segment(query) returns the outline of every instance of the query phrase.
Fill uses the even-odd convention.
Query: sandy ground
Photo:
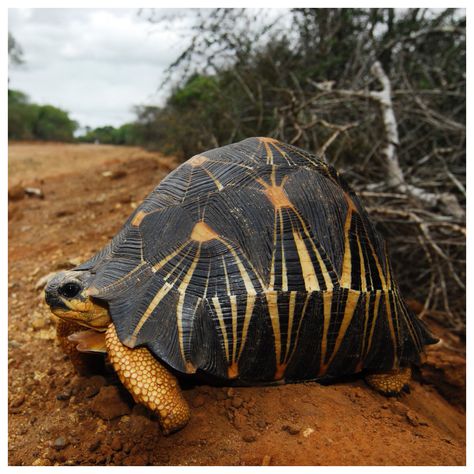
[[[91,358],[88,375],[79,375],[60,349],[55,336],[55,324],[43,302],[39,280],[48,273],[73,266],[96,252],[114,235],[131,211],[175,165],[174,160],[136,148],[91,145],[29,144],[16,143],[9,147],[9,335],[9,465],[465,465],[465,350],[462,341],[428,320],[434,333],[443,338],[444,343],[429,349],[427,361],[415,374],[410,392],[395,398],[386,398],[372,391],[358,378],[326,386],[315,383],[268,387],[233,388],[184,383],[184,394],[192,408],[192,419],[185,429],[168,437],[162,436],[157,422],[147,410],[135,404],[101,356]],[[24,187],[41,188],[42,197],[24,195]]]

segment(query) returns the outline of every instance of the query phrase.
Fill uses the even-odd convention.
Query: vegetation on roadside
[[[33,140],[56,141],[70,142],[74,140],[74,132],[78,126],[77,122],[71,119],[66,111],[51,105],[41,105],[31,102],[26,94],[20,91],[8,89],[8,138],[16,140]]]
[[[195,10],[196,20],[189,46],[170,67],[164,82],[176,84],[164,107],[138,108],[138,124],[154,132],[142,136],[145,144],[168,150],[184,158],[214,146],[221,146],[249,136],[271,136],[313,151],[318,150],[339,127],[352,124],[330,150],[337,161],[353,161],[353,155],[377,159],[377,149],[383,139],[379,109],[369,99],[358,93],[380,87],[371,72],[372,65],[379,60],[391,83],[393,99],[404,147],[404,158],[411,164],[435,148],[454,147],[462,150],[465,127],[465,16],[462,10],[403,9],[284,9],[277,17],[269,15],[267,10],[233,9]],[[151,15],[150,20],[160,26],[161,17]]]

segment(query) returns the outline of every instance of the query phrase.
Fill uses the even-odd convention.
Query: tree
[[[8,135],[9,139],[24,140],[30,140],[73,141],[74,137],[74,132],[78,126],[76,122],[70,119],[67,112],[50,105],[39,105],[30,102],[28,96],[20,91],[8,89]]]
[[[19,91],[8,89],[8,135],[9,139],[26,140],[30,140],[36,138],[34,129],[38,118],[39,108],[37,105],[29,103],[29,100],[27,95]]]
[[[68,113],[56,107],[49,105],[39,106],[38,117],[34,129],[35,137],[40,140],[57,141],[72,141],[74,137],[74,132],[78,126],[77,123],[69,118]]]

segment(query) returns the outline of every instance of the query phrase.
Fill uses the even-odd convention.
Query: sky
[[[96,127],[106,125],[118,126],[134,119],[133,106],[143,104],[161,105],[168,91],[159,88],[165,70],[184,48],[190,34],[191,20],[184,10],[160,10],[159,15],[166,15],[167,20],[154,25],[148,22],[146,12],[139,13],[138,9],[42,9],[9,9],[9,29],[23,50],[24,65],[9,67],[9,87],[26,93],[33,102],[57,106],[69,112],[70,116],[82,126]]]

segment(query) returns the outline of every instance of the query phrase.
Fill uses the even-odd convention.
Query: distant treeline
[[[26,94],[18,90],[8,89],[8,138],[14,140],[27,140],[95,143],[121,145],[145,145],[146,141],[142,138],[142,127],[137,123],[127,123],[117,128],[112,126],[104,126],[96,128],[85,127],[85,134],[75,135],[79,127],[78,123],[70,118],[68,112],[51,105],[42,105],[31,102]]]
[[[51,105],[41,105],[30,102],[28,96],[22,92],[16,90],[8,89],[8,138],[16,140],[32,140],[61,141],[70,142],[74,140],[74,132],[79,125],[74,120],[70,119],[67,112]]]
[[[94,128],[86,127],[86,131],[84,134],[77,137],[77,141],[84,143],[94,143],[120,145],[140,145],[144,143],[141,139],[139,127],[133,123],[127,123],[117,128],[112,126],[105,126]]]

